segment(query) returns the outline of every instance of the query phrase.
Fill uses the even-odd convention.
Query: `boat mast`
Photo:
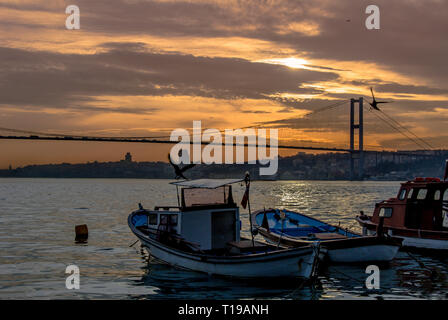
[[[242,205],[245,209],[246,207],[246,203],[248,208],[249,213],[248,214],[250,225],[250,230],[252,242],[253,247],[255,247],[253,230],[252,223],[251,213],[250,200],[249,192],[250,184],[250,176],[249,172],[246,172],[245,178],[244,180],[246,188],[245,193],[241,202]]]

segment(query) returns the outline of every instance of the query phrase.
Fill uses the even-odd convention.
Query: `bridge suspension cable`
[[[170,135],[164,136],[92,136],[80,135],[68,133],[50,133],[34,131],[0,127],[0,131],[4,131],[17,133],[21,133],[33,135],[47,136],[56,137],[70,137],[98,139],[127,139],[125,140],[134,139],[163,139],[170,138]],[[242,129],[254,128],[261,127],[266,127],[262,124],[254,125],[241,128]],[[224,133],[226,130],[219,130],[220,133]]]
[[[2,127],[0,127],[0,131],[4,131],[18,133],[23,133],[33,135],[45,136],[58,137],[73,137],[91,139],[127,139],[125,140],[134,139],[169,139],[171,135],[151,136],[90,136],[82,135],[67,133],[51,133],[35,131],[17,129]],[[311,112],[305,115],[307,116],[328,110],[335,108],[347,102],[347,100],[343,100],[318,109]],[[266,124],[259,124],[243,127],[239,129],[259,128],[262,127],[266,127]],[[226,130],[219,130],[220,133],[224,133]]]
[[[163,136],[108,136],[90,136],[73,134],[59,133],[49,133],[0,127],[0,131],[4,131],[18,133],[22,133],[55,138],[55,140],[59,138],[63,139],[66,138],[79,140],[83,139],[93,141],[102,141],[103,139],[107,139],[119,142],[121,140],[125,142],[131,142],[135,140],[136,142],[151,142],[149,141],[137,141],[143,139],[165,139],[171,137],[167,135]],[[430,150],[435,148],[426,141],[418,136],[409,129],[404,126],[381,110],[377,113],[371,108],[364,106],[366,108],[379,119],[417,145],[424,150]],[[350,100],[341,100],[317,109],[306,114],[305,117],[311,116],[315,114],[334,109],[344,104]],[[345,148],[336,148],[302,147],[286,146],[285,148],[318,150],[347,151]],[[259,123],[259,124],[243,127],[242,129],[265,127],[269,126],[269,123]],[[164,141],[150,140],[155,143],[159,142],[164,143],[169,141]],[[220,134],[226,130],[219,130]],[[2,139],[9,138],[1,136]],[[9,137],[12,138],[20,138],[18,137]]]
[[[327,106],[322,107],[310,112],[304,116],[308,116],[307,117],[321,112],[330,110],[340,106],[348,102],[350,100],[342,100],[344,101],[339,101],[335,103],[333,103]]]
[[[405,130],[413,136],[418,140],[423,143],[431,149],[434,149],[434,147],[428,142],[422,138],[419,137],[409,129],[400,124],[400,123],[391,117],[382,110],[379,110],[382,114],[386,116],[387,118],[398,126]]]
[[[388,118],[393,119],[389,116],[386,117],[385,113],[381,111],[381,113],[376,113],[370,108],[366,106],[364,107],[368,109],[369,113],[370,112],[379,119],[381,120],[395,130],[413,142],[421,148],[425,150],[431,150],[432,149],[431,145],[429,149],[426,146],[419,142],[420,138],[414,134],[412,134],[418,138],[416,139],[414,138],[405,133],[401,128],[405,128],[404,127],[396,121],[394,119],[393,122],[390,120]],[[407,129],[405,130],[409,131],[411,130]],[[395,124],[393,123],[397,123],[397,125]]]

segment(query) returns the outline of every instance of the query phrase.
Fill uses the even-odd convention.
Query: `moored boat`
[[[448,252],[448,181],[443,181],[438,178],[415,178],[414,180],[408,181],[401,184],[397,196],[380,202],[376,204],[372,216],[367,216],[362,212],[356,219],[363,229],[363,234],[368,235],[372,235],[376,234],[379,227],[386,234],[403,239],[403,248],[416,249],[427,251],[431,251]]]
[[[257,231],[267,240],[273,243],[284,245],[290,247],[296,247],[314,243],[319,244],[322,252],[326,252],[327,257],[330,262],[343,263],[386,262],[391,261],[396,256],[401,244],[401,239],[393,238],[386,236],[363,236],[339,227],[331,225],[301,213],[283,209],[269,209],[267,210],[260,210],[252,214],[252,222]]]
[[[315,274],[317,261],[318,247],[309,244],[296,248],[291,249],[257,242],[253,240],[241,238],[240,234],[241,224],[238,207],[233,200],[231,184],[241,182],[243,179],[200,179],[173,182],[178,192],[178,206],[157,207],[153,210],[147,210],[141,207],[129,215],[128,223],[131,230],[154,257],[176,267],[216,275],[243,278],[252,278],[295,277],[305,279],[309,279]]]

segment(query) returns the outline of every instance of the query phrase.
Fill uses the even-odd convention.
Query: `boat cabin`
[[[384,219],[384,227],[425,230],[440,231],[448,231],[448,182],[435,178],[417,178],[402,184],[396,197],[377,203],[371,221],[377,225],[382,216]]]
[[[178,242],[187,243],[191,247],[201,251],[224,249],[231,242],[240,242],[240,235],[241,223],[239,215],[239,209],[233,199],[232,192],[232,184],[243,181],[239,179],[199,179],[174,182],[170,183],[176,186],[178,198],[178,206],[158,206],[153,210],[143,210],[141,224],[151,232],[159,241],[168,240],[172,241],[177,239]]]

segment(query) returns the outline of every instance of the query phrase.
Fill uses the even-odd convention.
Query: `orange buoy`
[[[84,225],[79,225],[75,226],[75,235],[76,233],[75,241],[78,242],[82,243],[87,242],[88,236],[88,229],[86,224],[82,224]]]

